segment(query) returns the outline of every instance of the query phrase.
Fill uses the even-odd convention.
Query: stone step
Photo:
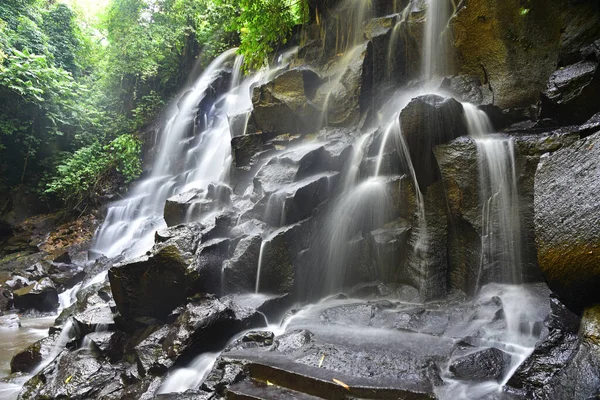
[[[286,357],[262,353],[256,353],[252,354],[244,351],[228,353],[228,358],[242,360],[247,363],[246,367],[252,379],[261,382],[269,382],[276,386],[319,398],[334,400],[341,400],[352,398],[385,400],[390,399],[418,400],[434,398],[430,392],[424,392],[406,382],[399,382],[395,380],[387,380],[377,381],[366,378],[343,375],[334,371],[319,368],[295,362]],[[264,398],[268,400],[272,397],[238,397],[244,399]],[[278,398],[297,398],[295,397],[274,397]]]
[[[285,399],[308,400],[320,400],[321,398],[274,385],[269,385],[266,383],[252,380],[254,381],[243,381],[233,385],[228,388],[227,395],[227,400],[281,400]]]

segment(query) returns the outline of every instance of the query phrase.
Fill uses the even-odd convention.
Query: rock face
[[[555,72],[551,75],[545,91],[541,95],[541,118],[551,118],[564,124],[571,124],[582,123],[588,120],[598,109],[597,104],[588,100],[600,96],[600,68],[598,62],[594,61],[583,61],[566,67]]]
[[[187,294],[187,285],[185,279],[185,272],[188,264],[181,256],[178,249],[171,245],[160,250],[155,254],[125,264],[112,267],[109,271],[109,277],[112,291],[116,305],[122,317],[128,320],[134,320],[138,318],[150,317],[159,320],[164,320],[172,310],[183,303]]]
[[[252,99],[254,106],[253,119],[259,131],[279,134],[296,133],[308,133],[314,131],[318,122],[318,112],[311,102],[314,96],[320,80],[317,74],[307,69],[293,69],[284,73],[265,85],[255,88]]]
[[[451,23],[457,55],[458,70],[464,74],[478,77],[485,84],[489,83],[494,94],[495,104],[503,108],[522,107],[536,102],[551,73],[556,70],[557,65],[568,65],[578,60],[581,47],[597,38],[600,33],[600,11],[596,2],[568,2],[535,0],[524,5],[517,0],[500,1],[492,0],[468,0],[461,3]]]
[[[422,190],[440,178],[433,152],[434,147],[448,142],[468,133],[463,114],[462,104],[451,98],[446,98],[435,95],[427,95],[415,98],[403,109],[400,115],[401,128],[407,144],[417,177],[418,183]]]
[[[541,159],[536,175],[535,182],[535,227],[539,264],[549,285],[568,305],[578,308],[600,301],[600,294],[597,289],[600,283],[600,195],[596,189],[600,178],[600,132]]]

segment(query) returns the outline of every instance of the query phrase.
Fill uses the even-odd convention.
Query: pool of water
[[[48,328],[53,325],[56,316],[36,318],[21,318],[21,327],[9,328],[4,328],[0,327],[0,379],[10,375],[10,361],[14,355],[28,346],[45,337],[48,336]],[[0,399],[7,400],[16,399],[23,384],[28,378],[27,375],[9,382],[0,381]]]

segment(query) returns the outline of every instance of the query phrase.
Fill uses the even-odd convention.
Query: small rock
[[[481,381],[493,380],[500,381],[504,376],[511,362],[511,356],[495,347],[473,353],[460,358],[452,362],[450,366],[450,371],[458,380]]]

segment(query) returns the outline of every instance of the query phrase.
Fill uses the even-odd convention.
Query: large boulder
[[[580,48],[596,39],[600,33],[600,9],[597,2],[587,1],[534,0],[524,4],[518,0],[510,0],[499,2],[495,0],[469,0],[461,2],[451,24],[457,57],[457,71],[467,75],[477,76],[484,84],[489,84],[494,94],[495,104],[502,108],[521,107],[536,103],[551,73],[556,70],[557,65],[567,65],[577,61]]]
[[[505,375],[511,363],[511,356],[505,352],[496,348],[490,348],[488,349],[479,351],[466,355],[455,360],[450,364],[449,369],[453,376],[459,379],[473,381],[482,381],[493,380],[500,381]]]
[[[58,294],[55,286],[51,279],[47,278],[44,278],[39,281],[21,289],[15,290],[13,293],[14,306],[16,309],[23,310],[34,309],[43,312],[54,311],[58,309],[59,303]]]
[[[462,104],[451,98],[447,98],[436,95],[425,95],[413,99],[402,111],[400,115],[401,128],[413,163],[419,185],[422,191],[440,178],[433,152],[434,147],[448,142],[468,133],[464,117],[464,112]]]
[[[183,365],[192,360],[196,355],[206,352],[217,351],[223,348],[234,335],[244,330],[266,326],[263,316],[255,310],[238,305],[230,301],[223,302],[211,296],[207,296],[187,304],[184,308],[178,311],[179,315],[172,325],[165,326],[155,332],[135,347],[134,351],[139,364],[143,371],[157,375],[165,372],[176,363]]]
[[[597,289],[600,284],[600,195],[596,189],[597,184],[600,180],[600,132],[543,158],[538,167],[535,179],[535,227],[539,264],[550,287],[569,305],[577,308],[600,302],[600,294]]]
[[[343,54],[341,59],[336,59],[328,69],[326,73],[328,81],[319,88],[315,95],[314,102],[319,105],[321,112],[316,120],[318,127],[326,126],[357,126],[360,122],[361,116],[370,108],[373,91],[373,45],[368,42],[359,45]]]
[[[597,61],[582,61],[556,71],[550,77],[546,88],[541,97],[541,118],[551,118],[565,124],[583,123],[600,110],[600,106],[594,101],[589,100],[600,96],[600,69]]]
[[[174,308],[184,303],[187,293],[187,285],[185,279],[185,274],[188,263],[181,255],[176,246],[171,245],[161,249],[149,256],[145,256],[127,263],[114,266],[109,271],[109,278],[112,292],[116,306],[123,318],[130,321],[140,318],[148,317],[159,320],[164,320]]]
[[[271,81],[254,89],[252,101],[254,105],[253,117],[257,129],[261,131],[280,134],[293,133],[308,133],[314,131],[319,121],[318,112],[312,103],[316,88],[321,80],[315,72],[308,69],[293,69],[283,73]]]

